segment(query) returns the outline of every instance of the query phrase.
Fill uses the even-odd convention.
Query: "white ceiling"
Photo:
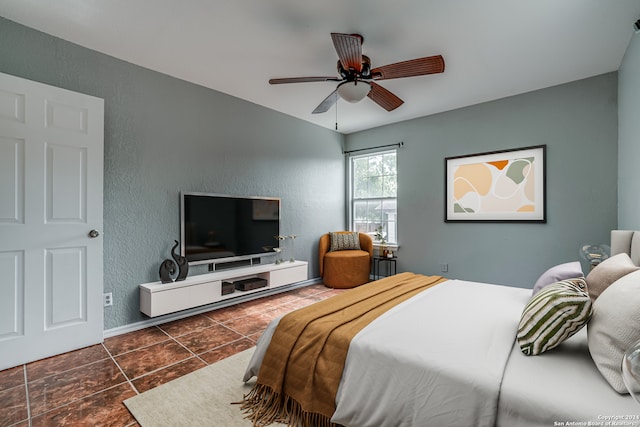
[[[633,32],[633,24],[640,16],[640,0],[317,0],[33,0],[0,0],[0,16],[94,50],[261,105],[333,130],[337,119],[339,132],[349,133],[530,91],[617,70]],[[330,38],[330,32],[357,33],[364,35],[363,53],[370,57],[374,67],[419,57],[443,54],[447,66],[443,74],[382,81],[378,83],[403,99],[406,103],[393,112],[387,112],[367,98],[355,105],[340,101],[325,114],[312,115],[311,111],[335,88],[335,82],[268,85],[269,78],[336,75],[337,57]]]

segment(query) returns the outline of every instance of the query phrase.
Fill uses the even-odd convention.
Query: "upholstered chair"
[[[363,284],[369,282],[370,271],[373,254],[373,243],[372,239],[369,235],[362,233],[357,233],[357,243],[359,243],[359,248],[353,248],[358,245],[345,245],[343,241],[338,244],[334,243],[332,251],[332,235],[346,235],[352,232],[338,232],[336,233],[328,233],[320,237],[319,244],[319,265],[320,275],[323,279],[324,284],[332,288],[352,288]],[[337,236],[336,240],[343,236]]]

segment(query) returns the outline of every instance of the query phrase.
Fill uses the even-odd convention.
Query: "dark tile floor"
[[[208,312],[183,319],[106,339],[104,343],[9,369],[0,372],[0,427],[13,426],[25,427],[32,426],[138,426],[122,402],[128,398],[252,347],[268,323],[276,317],[341,292],[318,284]]]

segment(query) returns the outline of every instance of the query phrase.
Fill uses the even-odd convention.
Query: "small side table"
[[[374,280],[381,278],[380,271],[380,263],[387,263],[386,272],[388,276],[396,274],[397,270],[397,264],[396,266],[397,256],[390,257],[373,256],[373,272]],[[393,273],[391,273],[391,267],[393,267]]]

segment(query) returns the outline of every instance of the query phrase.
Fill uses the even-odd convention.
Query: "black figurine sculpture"
[[[181,281],[186,279],[189,269],[188,260],[184,257],[176,253],[175,250],[179,245],[178,241],[176,240],[174,245],[171,250],[171,255],[173,259],[165,259],[161,264],[159,271],[160,278],[162,283],[170,283],[174,282],[173,276],[178,269],[178,274],[175,281]]]
[[[173,283],[172,275],[176,273],[176,265],[173,261],[169,259],[165,259],[160,266],[159,272],[160,278],[162,283]]]
[[[172,249],[171,254],[178,267],[179,271],[178,278],[177,276],[176,281],[181,281],[186,279],[188,273],[189,267],[188,263],[187,258],[175,253],[175,249],[177,248],[179,244],[177,240],[175,240],[175,244]]]

